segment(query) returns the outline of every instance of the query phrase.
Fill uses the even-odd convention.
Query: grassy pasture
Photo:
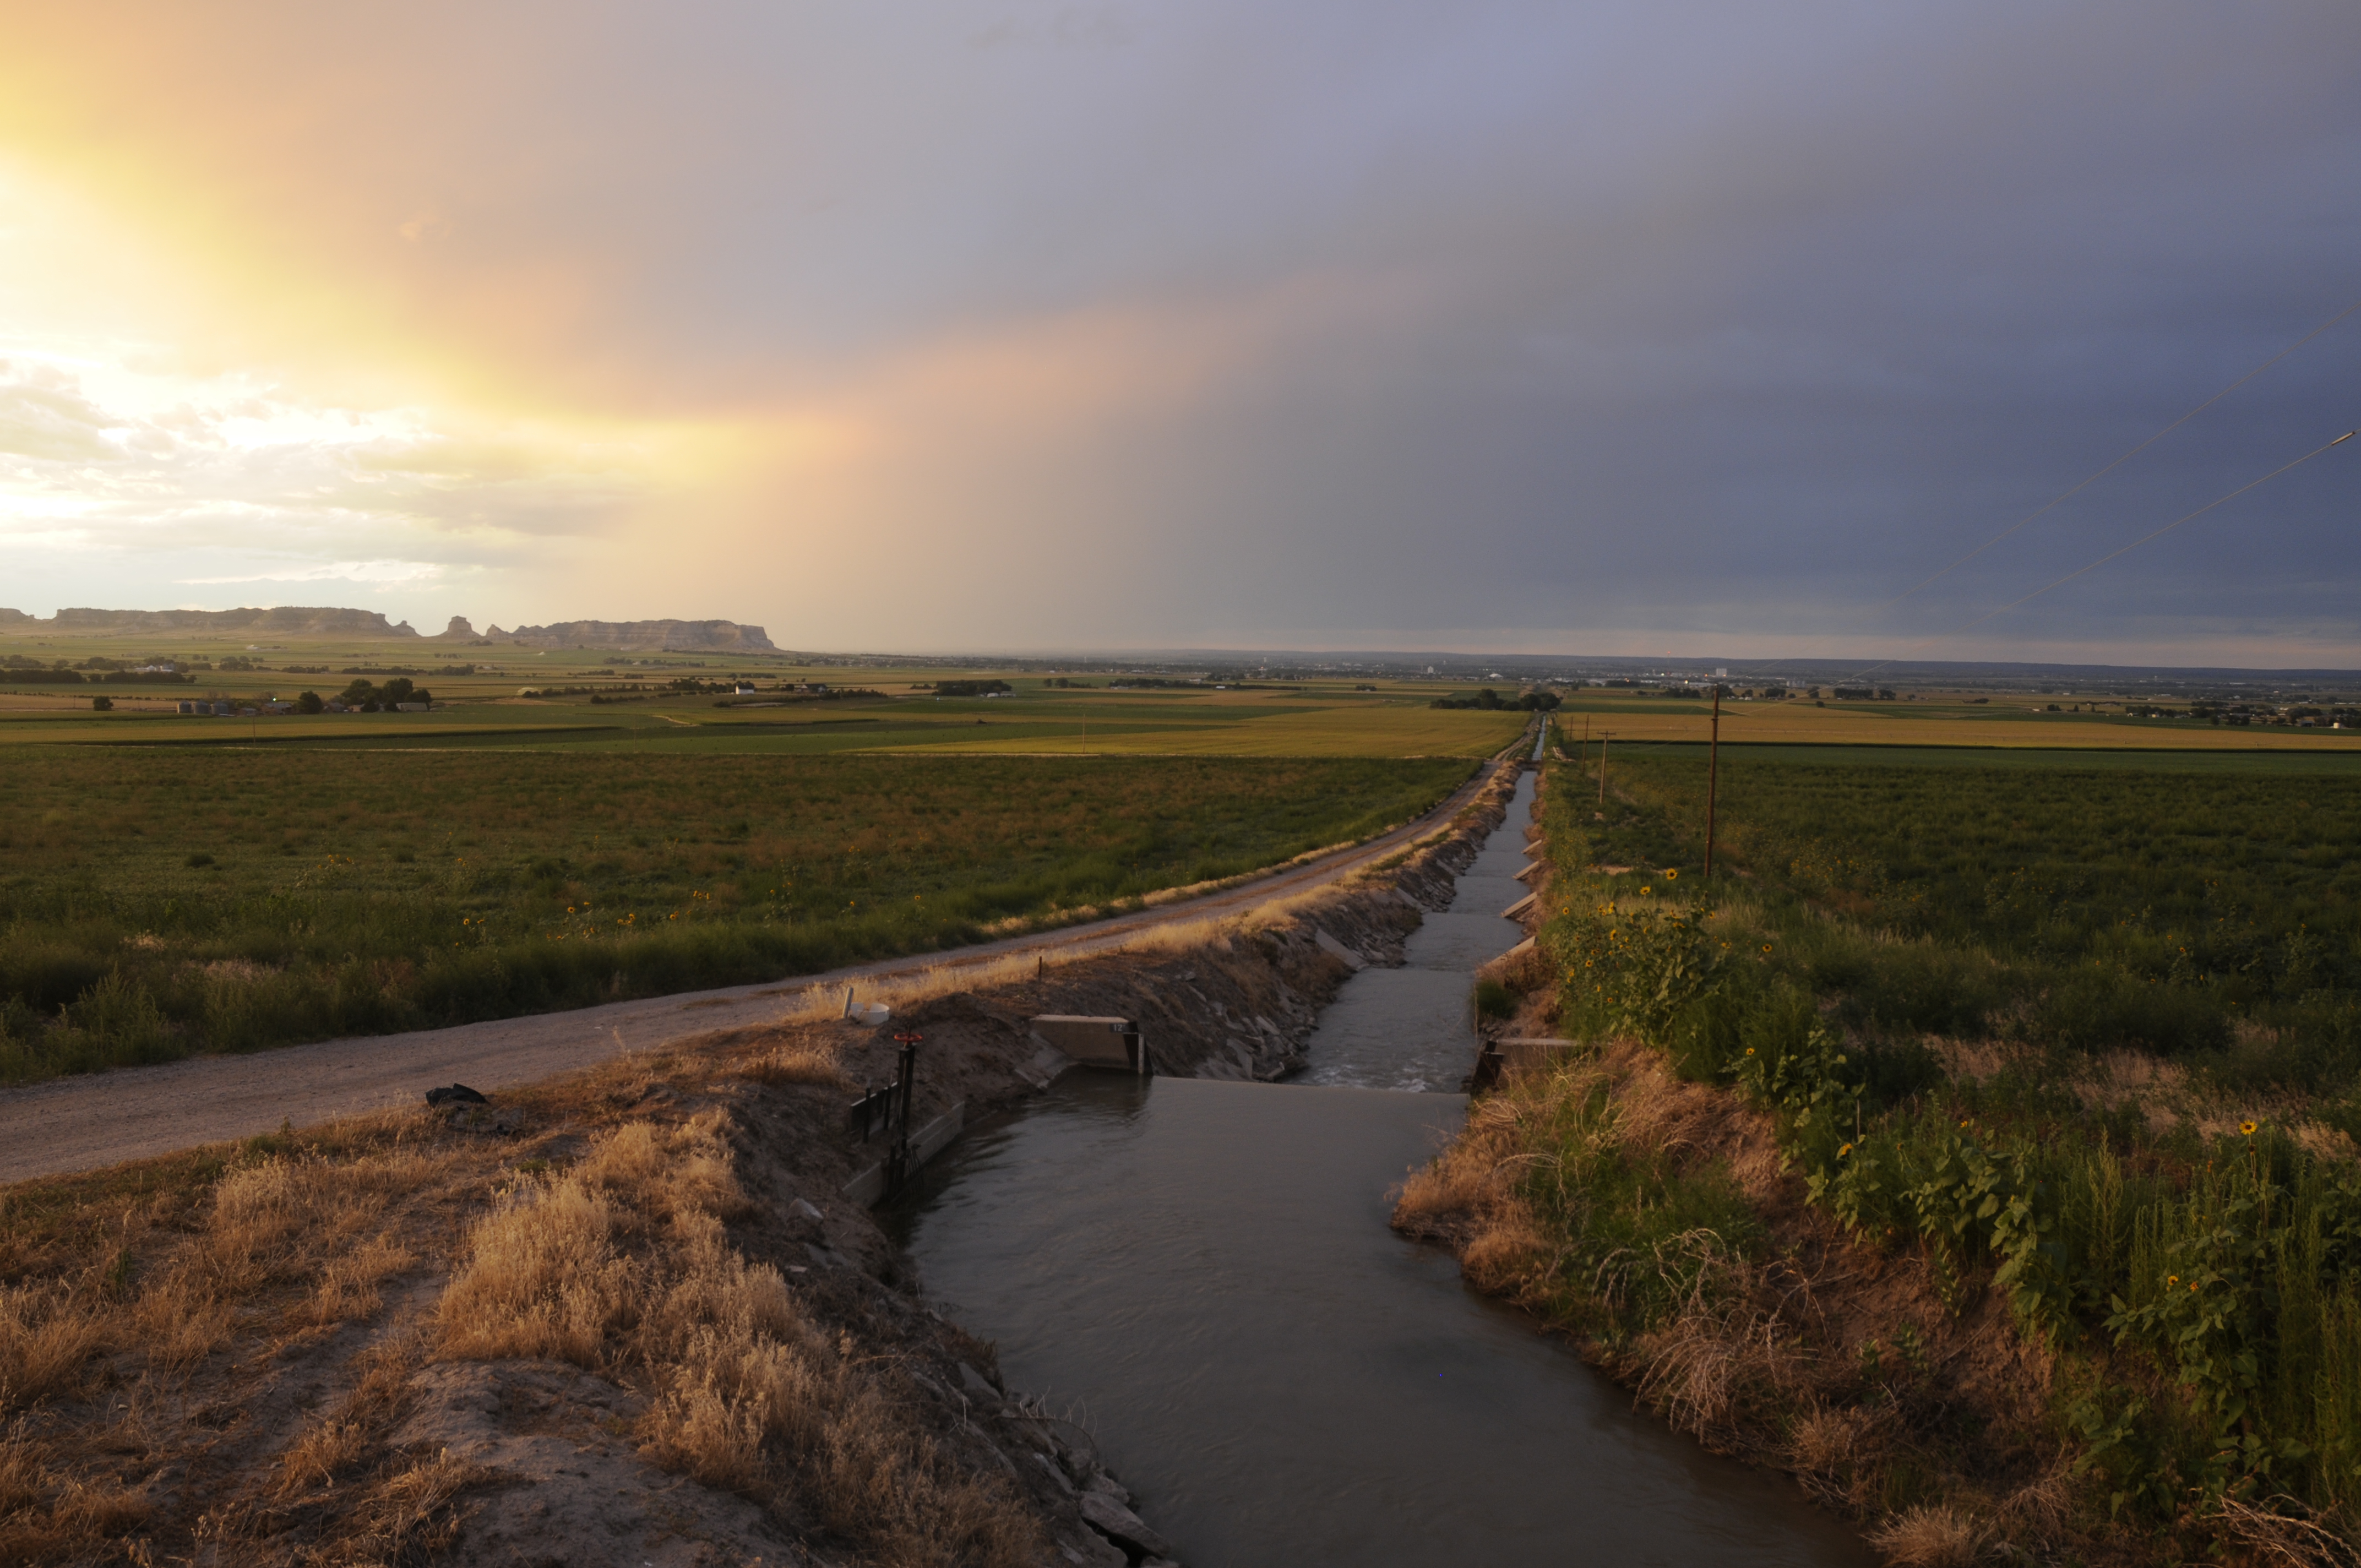
[[[323,748],[298,744],[246,748],[27,747],[0,774],[0,1072],[7,1080],[348,1034],[400,1030],[807,972],[861,958],[931,948],[1269,864],[1414,817],[1468,776],[1459,759],[1057,758]]]

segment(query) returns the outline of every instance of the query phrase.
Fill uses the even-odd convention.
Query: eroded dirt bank
[[[845,1022],[733,1028],[500,1095],[488,1107],[384,1113],[0,1191],[0,1563],[1103,1563],[1162,1562],[1167,1547],[1097,1461],[1086,1432],[1000,1381],[992,1351],[930,1310],[866,1206],[845,1192],[883,1151],[847,1124],[848,1101],[892,1076],[892,1041]],[[1040,1092],[1060,1068],[1024,1025],[1040,1013],[1115,1014],[1137,1019],[1160,1073],[1275,1079],[1297,1065],[1318,1007],[1359,964],[1399,960],[1400,942],[1503,814],[1516,773],[1506,767],[1442,835],[1321,893],[907,1008],[894,1022],[924,1034],[914,1126],[979,1115]]]

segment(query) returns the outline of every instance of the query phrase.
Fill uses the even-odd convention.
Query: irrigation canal
[[[977,1129],[923,1176],[895,1214],[933,1293],[954,1304],[964,1327],[996,1342],[1006,1377],[1093,1431],[1106,1461],[1188,1568],[1425,1568],[1448,1564],[1868,1565],[1875,1560],[1852,1531],[1806,1505],[1789,1481],[1717,1458],[1631,1409],[1629,1396],[1521,1318],[1466,1289],[1450,1255],[1390,1232],[1387,1189],[1446,1140],[1466,1111],[1455,1088],[1473,1062],[1469,971],[1523,935],[1495,913],[1514,902],[1534,777],[1527,773],[1506,823],[1463,878],[1452,911],[1429,916],[1410,942],[1406,967],[1358,973],[1321,1017],[1306,1074],[1279,1086],[1073,1073],[1027,1110]]]

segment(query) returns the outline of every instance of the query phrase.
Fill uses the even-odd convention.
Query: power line
[[[2314,328],[2236,378],[2185,413],[1995,535],[1868,612],[1872,616],[1883,614],[2009,538],[2101,479],[2235,391],[2361,309],[2361,300],[2357,300],[2335,313]],[[1870,667],[1872,671],[1898,662],[1907,653],[1943,639],[1930,638],[1915,644],[1905,653]],[[1783,661],[1761,660],[1738,672],[1740,675],[1773,667]],[[1969,624],[1974,626],[2026,600],[2020,598]],[[2036,597],[2059,585],[2052,584],[2026,598]]]
[[[2092,561],[1951,630],[1924,640],[1892,658],[1864,668],[1850,678],[1856,680],[1895,663],[1933,643],[1959,636],[2132,551],[2307,462],[2361,433],[2351,430],[2336,438]]]
[[[2361,307],[2358,299],[2302,336],[2235,380],[2158,431],[1999,533],[1878,607],[1872,613],[1883,613],[1993,547],[2099,480],[2332,327]]]

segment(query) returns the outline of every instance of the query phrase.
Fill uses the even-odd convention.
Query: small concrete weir
[[[1856,1565],[1875,1561],[1853,1532],[1807,1506],[1790,1482],[1719,1459],[1631,1409],[1630,1398],[1521,1317],[1466,1289],[1451,1256],[1390,1232],[1389,1188],[1445,1142],[1466,1113],[1456,1088],[1475,1059],[1471,971],[1524,935],[1497,912],[1519,898],[1532,778],[1527,775],[1505,824],[1461,879],[1454,903],[1412,934],[1402,968],[1362,968],[1317,1021],[1304,1073],[1281,1085],[1075,1071],[1023,1111],[971,1128],[890,1212],[931,1288],[970,1331],[995,1341],[1005,1377],[1094,1434],[1105,1464],[1133,1489],[1136,1508],[1192,1568],[1349,1563],[1358,1568],[1439,1568],[1466,1564]],[[1072,1020],[1087,1048],[1118,1065],[1109,1020]]]

